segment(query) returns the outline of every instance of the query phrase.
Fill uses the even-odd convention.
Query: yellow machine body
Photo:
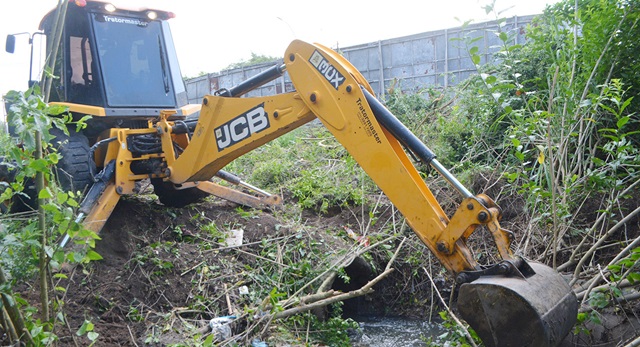
[[[222,170],[231,161],[312,120],[319,119],[373,180],[401,213],[417,236],[461,285],[459,311],[489,346],[519,346],[523,335],[537,346],[556,346],[573,326],[578,312],[575,296],[559,274],[543,264],[533,264],[513,255],[510,249],[512,233],[500,227],[501,212],[498,205],[486,195],[473,195],[435,160],[435,155],[400,123],[373,95],[373,90],[357,69],[336,52],[324,46],[296,40],[291,43],[284,54],[284,64],[252,78],[249,83],[204,98],[201,105],[188,105],[167,23],[172,13],[147,9],[143,11],[127,10],[111,12],[102,1],[88,1],[85,8],[69,4],[66,38],[77,45],[63,46],[61,70],[55,72],[63,77],[55,90],[62,91],[55,103],[68,107],[75,117],[90,115],[94,118],[80,145],[91,146],[91,164],[100,170],[79,209],[86,228],[96,231],[101,230],[122,195],[135,194],[135,182],[150,178],[157,193],[179,198],[193,194],[212,194],[237,203],[255,207],[279,205],[281,199],[249,185]],[[451,217],[446,214],[412,162],[408,150],[437,171],[462,194],[461,204]],[[486,266],[477,263],[466,241],[480,227],[487,227],[495,243],[499,263]],[[294,86],[295,92],[263,97],[238,97],[286,70]],[[217,184],[210,180],[215,176],[248,188],[257,195]],[[43,20],[45,35],[52,31],[53,14]],[[143,45],[138,44],[150,31],[155,39]],[[110,32],[119,33],[119,46],[113,46]],[[135,84],[132,76],[143,72],[146,78]],[[119,53],[124,59],[111,58],[107,53]]]
[[[114,139],[99,157],[102,167],[115,160],[115,176],[84,222],[95,231],[105,221],[121,194],[132,194],[135,182],[150,176],[133,173],[132,162],[154,159],[162,161],[162,169],[151,176],[173,185],[176,189],[195,188],[241,203],[270,205],[280,201],[253,201],[243,193],[229,189],[223,191],[209,180],[234,159],[314,119],[318,118],[376,183],[404,216],[414,232],[447,269],[462,283],[460,311],[490,346],[515,346],[520,335],[529,330],[537,346],[556,346],[574,324],[577,311],[576,297],[558,273],[540,263],[532,266],[510,252],[511,233],[500,227],[501,210],[487,195],[465,196],[452,217],[446,215],[406,153],[404,143],[389,129],[381,124],[379,112],[370,105],[371,88],[361,74],[343,57],[324,46],[294,40],[285,53],[285,67],[297,91],[273,96],[246,98],[207,95],[203,100],[199,118],[192,133],[177,130],[182,126],[172,119],[175,112],[167,109],[145,129],[111,129],[109,136]],[[497,254],[503,261],[490,267],[479,267],[465,241],[480,226],[487,227],[495,241]],[[160,137],[162,151],[154,154],[134,157],[128,149],[127,138],[143,134]],[[520,319],[501,319],[514,312]],[[539,292],[548,286],[553,287],[542,296]]]

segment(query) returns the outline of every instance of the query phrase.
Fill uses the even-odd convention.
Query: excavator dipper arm
[[[573,293],[562,277],[552,269],[541,264],[529,264],[522,259],[514,256],[509,248],[513,235],[500,227],[501,209],[486,195],[474,196],[465,188],[435,159],[435,155],[391,114],[372,94],[371,88],[363,77],[345,58],[325,47],[294,40],[285,54],[286,67],[301,99],[345,147],[406,218],[407,222],[419,237],[448,270],[458,275],[458,280],[463,283],[459,296],[459,310],[488,346],[554,346],[559,344],[574,324],[577,314],[577,302]],[[460,206],[449,220],[404,151],[403,146],[441,174],[464,198]],[[479,267],[465,241],[479,226],[486,226],[491,233],[503,262],[486,268]]]
[[[316,118],[322,122],[387,196],[401,213],[418,237],[462,285],[459,296],[459,310],[488,346],[556,346],[573,326],[577,313],[575,295],[558,273],[544,265],[531,263],[511,254],[510,246],[512,233],[500,227],[501,209],[486,195],[473,195],[435,159],[435,155],[376,99],[366,79],[344,58],[329,48],[296,40],[292,42],[285,53],[284,67],[277,67],[278,73],[286,68],[296,92],[264,97],[240,98],[231,91],[204,97],[198,122],[191,136],[177,130],[179,126],[170,120],[171,112],[166,113],[148,129],[161,137],[165,169],[158,176],[179,186],[195,185],[207,181],[234,159]],[[459,207],[451,217],[447,216],[413,164],[407,151],[435,169],[461,194],[463,199]],[[479,266],[465,241],[481,225],[490,231],[502,262],[489,266]],[[118,163],[133,159],[119,152],[124,146],[123,141],[111,143],[105,161],[118,158]],[[115,179],[116,190],[127,192],[131,185],[117,164]],[[253,87],[253,82],[239,88],[243,92]],[[214,189],[210,184],[204,184],[201,190]],[[176,142],[185,150],[176,151]]]

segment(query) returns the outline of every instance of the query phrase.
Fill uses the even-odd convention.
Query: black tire
[[[56,166],[55,171],[57,180],[61,187],[66,191],[79,191],[86,193],[93,183],[93,176],[96,170],[96,165],[90,154],[90,147],[87,137],[80,133],[75,131],[75,128],[69,128],[69,135],[65,135],[63,131],[54,128],[49,132],[56,137],[52,143],[62,157]]]
[[[4,214],[7,213],[14,213],[32,211],[36,209],[37,205],[35,197],[36,193],[35,184],[33,179],[25,179],[24,186],[23,195],[18,194],[14,195],[12,199],[0,202],[0,213]],[[5,185],[14,182],[17,173],[16,170],[10,170],[9,167],[14,165],[6,160],[3,156],[0,160],[0,181],[3,183],[0,186],[0,193],[4,192]]]
[[[201,201],[210,195],[196,188],[176,189],[175,188],[172,182],[166,182],[159,178],[155,178],[150,180],[154,188],[154,192],[158,197],[161,203],[166,206],[179,208],[184,207],[190,204],[196,203]]]
[[[55,175],[58,182],[65,191],[80,191],[84,193],[90,188],[93,183],[93,175],[96,170],[96,166],[90,155],[90,149],[87,138],[83,134],[75,132],[75,128],[69,128],[69,135],[64,134],[64,132],[56,128],[51,128],[50,133],[55,136],[51,143],[62,156],[62,158],[55,167]],[[37,208],[37,194],[34,179],[26,179],[24,183],[23,195],[15,195],[11,201],[0,202],[0,213],[8,213],[26,212]],[[8,170],[6,162],[0,165],[0,181],[11,182],[15,177],[15,172]]]

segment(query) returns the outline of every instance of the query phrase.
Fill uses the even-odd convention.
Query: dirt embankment
[[[254,305],[264,298],[252,297],[253,293],[279,287],[264,272],[255,268],[258,260],[284,267],[293,267],[288,259],[282,259],[290,245],[311,243],[325,250],[327,261],[338,254],[340,249],[357,242],[342,234],[347,227],[357,225],[354,214],[346,210],[318,216],[304,212],[300,215],[304,223],[292,224],[276,218],[279,213],[253,210],[245,211],[230,203],[212,200],[180,209],[163,207],[150,197],[122,198],[100,235],[103,239],[97,242],[96,251],[104,258],[85,267],[78,267],[67,273],[69,279],[59,283],[68,289],[61,297],[67,316],[67,327],[57,333],[63,344],[89,344],[87,337],[76,337],[75,333],[85,320],[92,321],[99,336],[95,346],[133,346],[147,344],[163,345],[194,342],[196,332],[212,318],[236,313]],[[376,295],[387,295],[390,300],[373,300],[369,297],[354,300],[344,307],[344,311],[357,311],[361,313],[381,313],[388,309],[383,303],[403,301],[397,294],[396,279],[377,287]],[[359,261],[347,270],[353,281],[346,285],[339,276],[333,287],[338,290],[349,290],[366,282],[374,274],[366,262]],[[243,230],[243,247],[226,247],[220,238],[221,231]],[[281,250],[282,254],[266,254],[262,252],[277,243],[283,244],[272,249]],[[428,282],[411,287],[410,292],[429,288]],[[251,334],[265,338],[271,333],[268,329]],[[244,285],[250,290],[248,295],[239,294]],[[296,252],[303,253],[306,246],[300,246]],[[424,295],[414,297],[424,298],[429,296],[426,290]]]
[[[86,336],[78,337],[75,332],[86,321],[92,321],[99,336],[95,346],[192,345],[202,341],[196,334],[212,318],[234,314],[255,306],[268,297],[255,297],[255,293],[267,293],[273,288],[280,290],[277,278],[270,278],[264,264],[274,267],[273,274],[293,266],[306,256],[304,243],[321,248],[327,259],[335,258],[339,250],[357,241],[350,239],[344,231],[350,227],[357,231],[363,223],[354,211],[336,209],[322,216],[300,211],[296,223],[291,223],[292,217],[282,218],[284,211],[275,212],[238,209],[237,205],[217,200],[211,200],[180,209],[168,208],[158,204],[151,196],[122,199],[103,230],[96,250],[104,259],[69,271],[68,279],[59,283],[67,289],[60,297],[65,307],[66,324],[56,331],[63,345],[90,345]],[[432,301],[431,282],[419,274],[424,266],[437,275],[435,281],[445,298],[449,295],[450,283],[425,249],[411,232],[404,230],[411,242],[407,243],[394,264],[397,271],[375,288],[377,293],[346,302],[343,308],[345,314],[397,314],[425,317],[438,303]],[[627,305],[627,310],[614,310],[602,317],[603,325],[591,325],[592,333],[569,337],[564,346],[602,345],[612,347],[636,333],[640,305]],[[384,251],[372,252],[372,257],[355,263],[347,271],[348,282],[339,275],[333,285],[336,290],[348,291],[361,286],[384,267],[403,235],[399,235]],[[271,346],[279,344],[271,329],[245,321],[236,331],[249,328],[254,330],[246,339],[257,337],[269,340]],[[243,230],[243,247],[228,247],[221,241],[222,231]],[[389,209],[379,213],[369,235],[383,234],[393,217]],[[298,258],[287,259],[287,248],[293,245]],[[369,240],[375,243],[380,237]]]

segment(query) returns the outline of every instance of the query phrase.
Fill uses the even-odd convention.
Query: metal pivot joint
[[[512,260],[504,260],[496,264],[482,268],[476,271],[464,271],[459,273],[456,277],[456,283],[460,284],[469,283],[478,279],[483,276],[494,276],[515,277],[525,279],[535,275],[535,272],[528,263],[518,256]]]

